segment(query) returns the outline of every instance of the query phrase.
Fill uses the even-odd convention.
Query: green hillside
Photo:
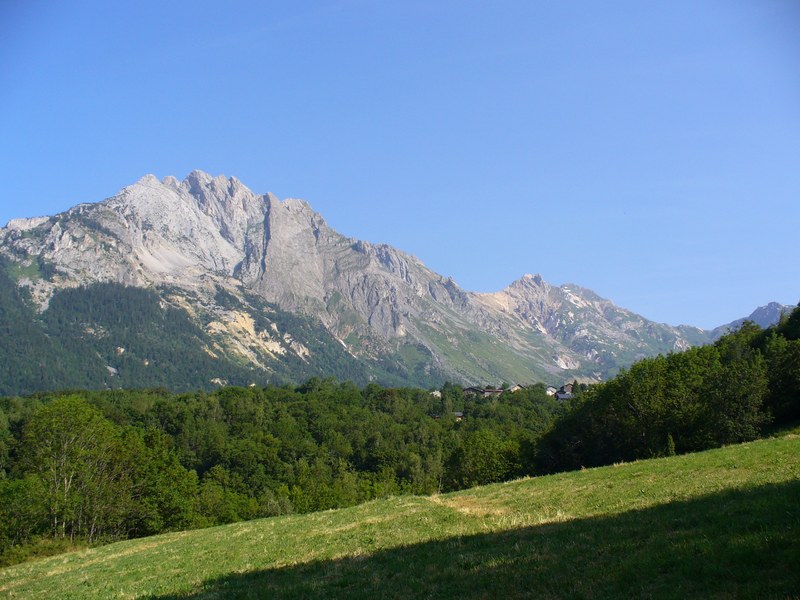
[[[0,395],[30,394],[42,391],[73,389],[124,389],[148,387],[164,387],[176,391],[218,388],[216,380],[235,385],[299,382],[314,376],[332,376],[365,384],[375,379],[393,385],[441,383],[442,377],[435,369],[424,369],[431,356],[425,354],[412,364],[403,353],[389,356],[381,362],[354,358],[321,324],[310,317],[288,313],[254,297],[252,312],[258,331],[268,330],[274,325],[308,350],[315,360],[309,361],[293,353],[275,357],[261,356],[263,367],[247,363],[242,357],[225,351],[207,331],[184,310],[165,304],[156,291],[107,283],[57,291],[42,314],[37,313],[21,294],[9,272],[14,270],[0,259]],[[222,305],[242,311],[246,307],[237,300],[219,293],[217,299]]]
[[[495,485],[433,497],[398,497],[334,511],[273,518],[134,540],[14,566],[0,571],[0,596],[15,598],[410,598],[466,598],[565,597],[576,598],[799,597],[800,581],[800,435],[796,434],[688,455],[635,462]]]

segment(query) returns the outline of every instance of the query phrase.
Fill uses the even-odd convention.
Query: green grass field
[[[800,598],[800,436],[795,434],[697,454],[645,461],[507,483],[433,497],[400,497],[335,511],[268,519],[130,541],[17,565],[0,571],[0,596],[11,598],[199,598],[550,598]]]

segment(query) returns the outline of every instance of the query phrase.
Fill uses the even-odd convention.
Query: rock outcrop
[[[709,340],[707,332],[653,323],[575,285],[551,286],[538,275],[526,275],[497,294],[474,294],[427,268],[419,259],[391,247],[348,238],[333,230],[305,201],[253,193],[237,179],[194,171],[182,181],[148,175],[103,202],[79,205],[57,216],[14,220],[0,231],[0,251],[14,268],[18,284],[29,289],[41,311],[57,289],[110,281],[159,290],[164,302],[184,309],[217,338],[219,345],[264,368],[290,353],[312,362],[315,356],[290,344],[292,332],[265,326],[257,330],[260,301],[316,319],[354,356],[375,361],[397,361],[412,383],[416,374],[434,372],[459,381],[481,382],[547,380],[556,382],[570,378],[599,379],[642,356],[679,349]]]

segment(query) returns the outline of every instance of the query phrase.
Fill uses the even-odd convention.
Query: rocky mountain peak
[[[484,295],[462,290],[454,281],[432,272],[419,259],[390,246],[347,238],[334,230],[303,200],[254,193],[236,178],[196,170],[183,178],[146,176],[103,202],[77,206],[58,216],[10,222],[0,233],[0,251],[12,264],[20,285],[29,286],[41,308],[58,289],[107,281],[166,290],[163,301],[176,304],[198,317],[213,319],[213,331],[233,330],[224,323],[263,322],[250,303],[257,296],[282,310],[305,314],[323,326],[350,355],[384,360],[411,360],[420,373],[434,367],[455,380],[529,380],[579,376],[596,379],[640,357],[703,342],[705,333],[654,324],[576,285],[551,286],[538,274],[527,273],[501,291]],[[273,348],[272,332],[252,330],[251,339],[219,340],[219,344],[247,350],[258,337],[265,349]],[[220,289],[236,297],[239,303],[217,301]]]
[[[746,321],[750,321],[758,325],[764,329],[779,322],[782,315],[790,313],[794,307],[790,305],[786,305],[776,302],[771,302],[766,305],[756,308],[748,317],[735,320],[725,325],[715,328],[712,332],[712,336],[715,338],[739,327]]]
[[[202,170],[198,169],[194,169],[185,177],[184,181],[191,183],[194,182],[202,183],[206,182],[206,183],[214,179],[212,175]],[[218,176],[224,178],[224,175]]]
[[[146,174],[139,179],[134,185],[135,186],[139,185],[144,186],[161,185],[161,183],[155,175],[151,174]]]
[[[534,288],[533,289],[541,288],[547,285],[540,274],[524,274],[523,276],[510,284],[507,289],[514,289],[521,290]]]
[[[767,327],[777,322],[784,313],[789,313],[794,307],[776,302],[771,302],[766,305],[758,308],[747,318],[763,327]]]
[[[188,174],[180,184],[180,188],[195,198],[203,205],[214,199],[219,202],[226,201],[239,201],[244,197],[250,198],[257,196],[235,177],[228,178],[224,175],[213,176],[202,171],[196,170]]]
[[[27,231],[33,229],[48,221],[50,217],[42,216],[43,217],[21,218],[13,219],[9,220],[5,227],[6,230]]]
[[[165,186],[171,189],[176,190],[180,187],[180,182],[175,176],[170,175],[165,177],[164,177],[161,183]]]

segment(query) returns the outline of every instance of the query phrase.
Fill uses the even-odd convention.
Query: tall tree
[[[43,406],[35,412],[24,431],[25,465],[40,481],[45,491],[45,501],[53,535],[57,537],[86,537],[90,542],[102,535],[120,535],[121,525],[130,501],[130,484],[119,434],[115,426],[85,400],[77,396],[64,396]]]

